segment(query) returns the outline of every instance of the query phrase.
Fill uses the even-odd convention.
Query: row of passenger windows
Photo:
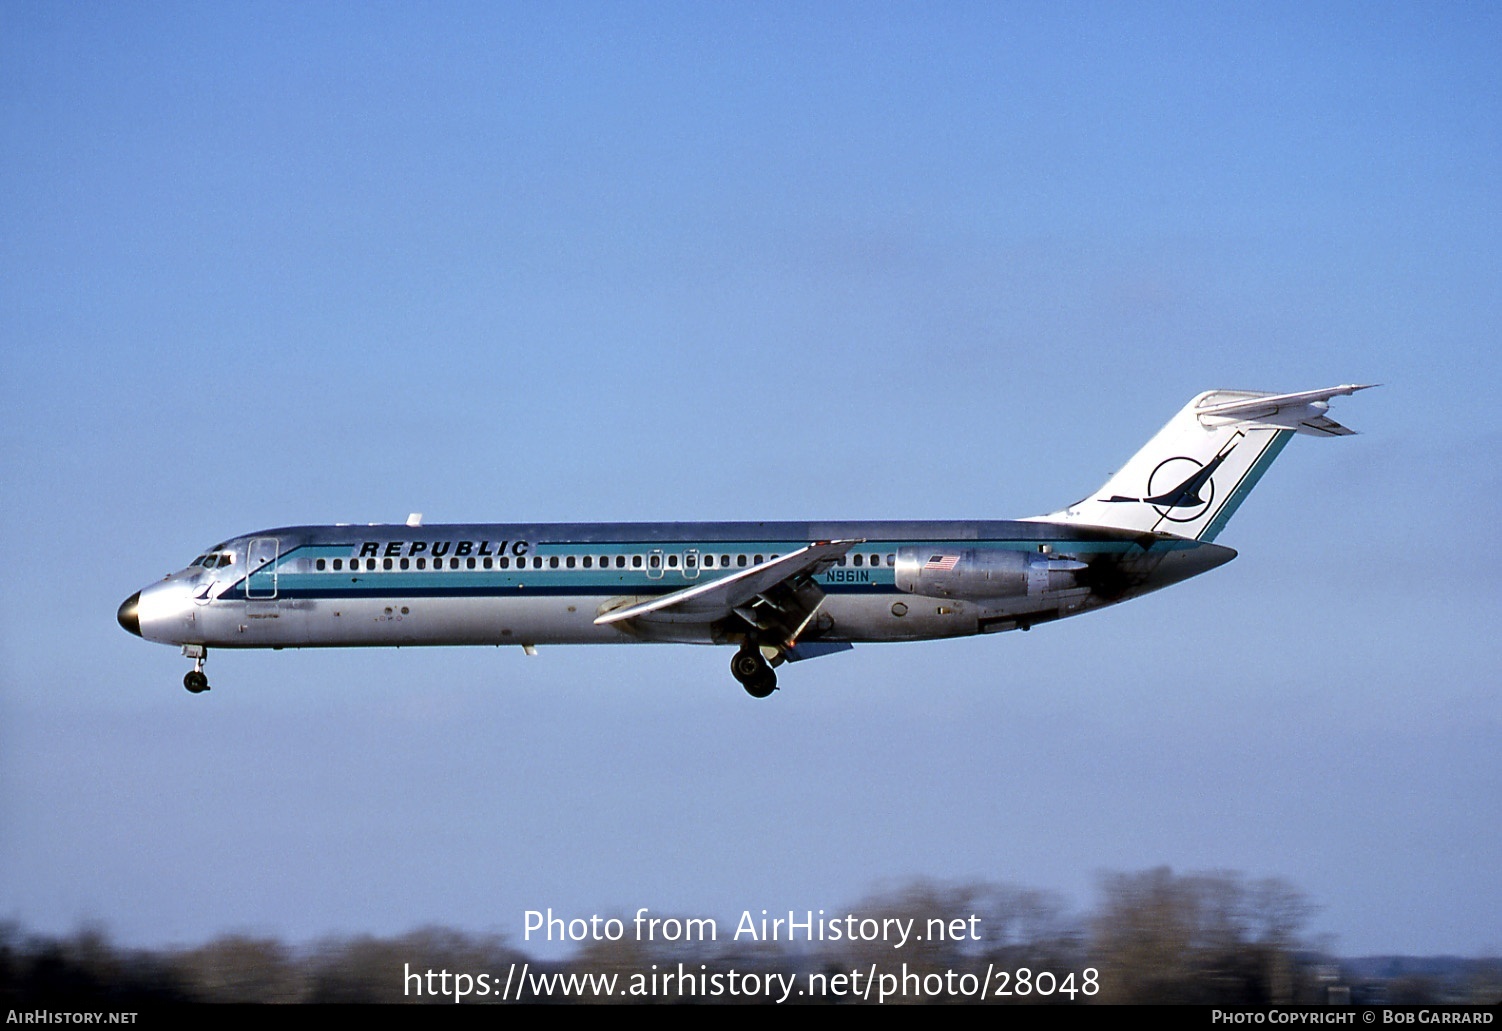
[[[431,560],[431,569],[470,569],[511,569],[514,563],[516,569],[601,568],[625,569],[660,568],[679,569],[681,555],[654,553],[649,555],[581,556],[517,557],[449,558],[446,566],[442,558]],[[314,567],[319,571],[344,571],[346,562],[350,571],[367,570],[428,570],[430,560],[425,557],[418,558],[317,559]],[[701,564],[704,569],[739,567],[762,564],[766,555],[698,555],[693,553],[681,556],[683,568],[692,569]],[[851,566],[882,566],[882,556],[878,554],[848,556]],[[886,565],[895,566],[896,555],[886,555]],[[842,557],[837,565],[846,566],[848,557]],[[769,557],[777,560],[777,553]]]

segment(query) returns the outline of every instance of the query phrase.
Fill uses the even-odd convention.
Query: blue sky
[[[0,614],[0,916],[55,933],[95,920],[130,943],[198,942],[218,933],[392,933],[430,922],[519,936],[525,909],[733,916],[743,909],[838,908],[904,878],[985,879],[1055,890],[1085,908],[1101,873],[1164,865],[1288,878],[1323,907],[1313,924],[1344,952],[1493,952],[1502,947],[1498,556],[1488,541],[1502,509],[1497,347],[1502,298],[1502,17],[1492,4],[1144,5],[72,5],[6,3],[0,17],[0,460],[7,567]],[[1359,438],[1294,442],[1219,540],[1242,551],[1231,566],[1131,605],[1000,639],[869,647],[786,671],[778,696],[753,704],[728,677],[724,651],[678,647],[215,653],[211,695],[187,696],[181,657],[122,633],[113,616],[121,599],[218,540],[264,527],[323,521],[481,521],[1014,517],[1052,510],[1097,486],[1191,396],[1206,387],[1295,390],[1355,381],[1386,384],[1335,406]]]

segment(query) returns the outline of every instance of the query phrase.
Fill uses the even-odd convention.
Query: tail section
[[[1327,389],[1288,394],[1217,390],[1199,394],[1095,493],[1068,508],[1036,519],[1040,521],[1084,524],[1147,532],[1161,532],[1211,542],[1293,435],[1340,436],[1354,432],[1327,417],[1328,399],[1351,394],[1372,385],[1344,385]]]

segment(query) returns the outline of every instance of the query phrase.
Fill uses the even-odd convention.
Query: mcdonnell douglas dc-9
[[[763,698],[777,689],[775,667],[873,642],[915,641],[1020,630],[1134,598],[1208,571],[1236,557],[1233,549],[1213,543],[1239,505],[1294,434],[1337,436],[1353,432],[1327,417],[1328,400],[1370,385],[1343,386],[1290,394],[1216,390],[1198,395],[1096,492],[1059,512],[1013,521],[768,522],[424,525],[416,514],[403,525],[298,526],[251,533],[213,546],[180,570],[130,596],[117,611],[122,627],[148,640],[179,646],[194,665],[183,680],[190,693],[209,690],[203,666],[209,649],[446,645],[518,645],[531,655],[538,645],[661,642],[735,646],[730,672],[752,697]]]

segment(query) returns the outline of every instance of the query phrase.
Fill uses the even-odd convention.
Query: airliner
[[[851,649],[855,644],[927,640],[1020,630],[1135,598],[1213,569],[1235,558],[1235,550],[1212,542],[1293,435],[1342,436],[1353,432],[1327,416],[1329,400],[1373,385],[1347,385],[1296,393],[1213,390],[1198,394],[1097,491],[1059,512],[1012,521],[760,522],[424,525],[418,513],[402,524],[295,526],[256,532],[215,544],[182,569],[131,595],[117,610],[120,626],[147,640],[178,646],[194,664],[183,683],[195,695],[210,689],[203,668],[209,649],[515,644],[533,655],[539,645],[662,642],[733,646],[730,672],[751,696],[764,699],[777,689],[777,666]]]

